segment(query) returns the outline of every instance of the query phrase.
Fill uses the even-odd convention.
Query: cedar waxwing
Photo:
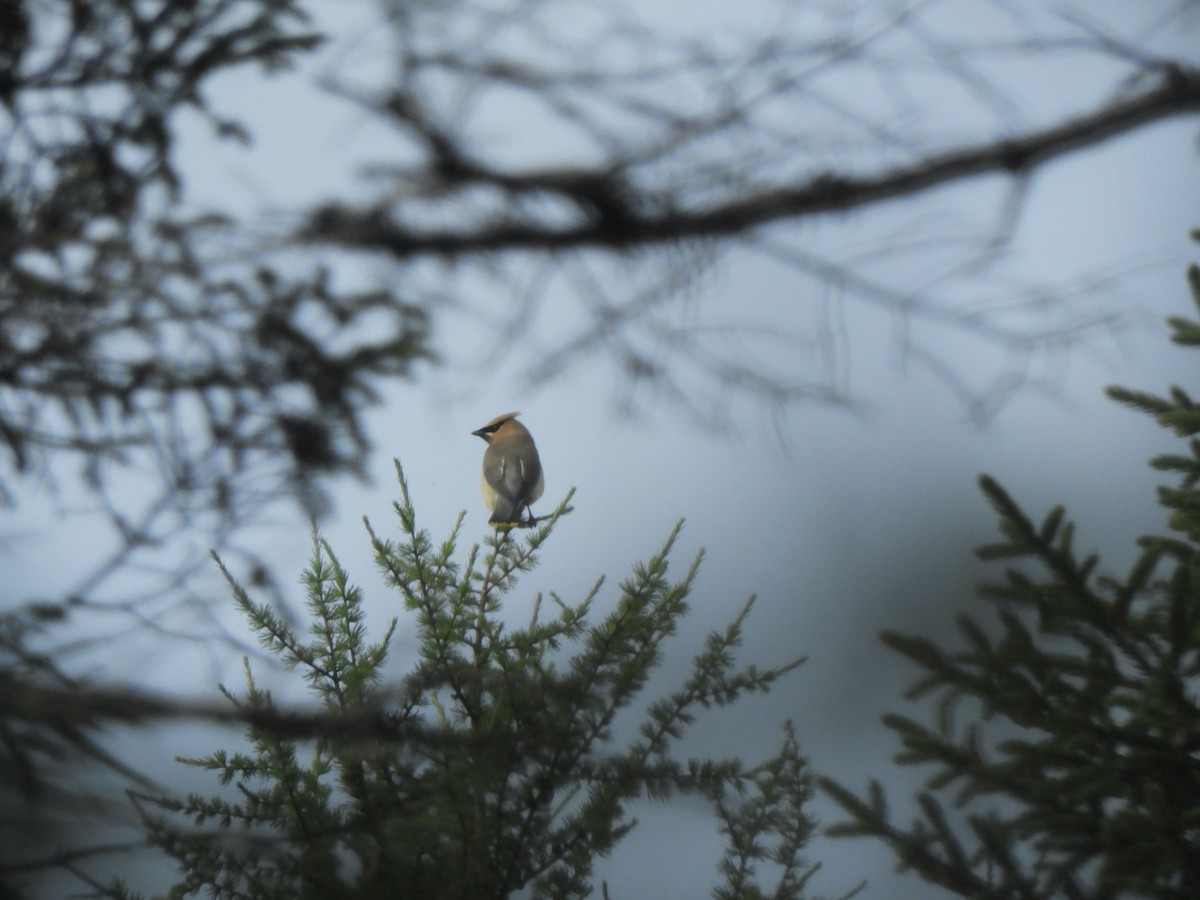
[[[543,473],[535,443],[530,433],[515,417],[520,413],[510,412],[496,417],[472,434],[481,437],[488,445],[483,458],[481,490],[485,504],[493,511],[489,521],[494,526],[515,524],[522,520],[523,513],[543,494],[544,482]]]

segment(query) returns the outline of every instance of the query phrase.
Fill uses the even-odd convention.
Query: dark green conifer
[[[175,859],[183,876],[170,895],[233,898],[427,898],[582,897],[592,895],[594,863],[634,829],[630,801],[685,792],[710,800],[727,843],[715,896],[799,898],[812,870],[800,858],[813,826],[805,810],[812,780],[789,725],[777,756],[753,768],[736,759],[680,759],[676,745],[699,711],[766,689],[802,660],[763,670],[734,661],[751,598],[724,631],[711,633],[683,686],[650,704],[638,701],[687,608],[701,556],[675,581],[668,575],[668,557],[680,529],[676,525],[659,554],[636,566],[613,601],[601,601],[602,580],[577,604],[539,595],[526,628],[502,617],[502,605],[567,510],[566,500],[544,525],[524,535],[502,530],[456,561],[462,517],[447,540],[436,546],[417,521],[401,471],[400,540],[384,539],[368,526],[378,565],[388,584],[402,596],[420,651],[400,683],[384,676],[395,619],[376,643],[368,640],[362,594],[319,536],[304,576],[310,620],[307,637],[232,581],[234,597],[265,648],[303,676],[329,715],[318,735],[281,735],[279,714],[266,715],[248,731],[249,747],[180,760],[211,772],[225,789],[216,796],[137,796],[153,842]],[[273,706],[246,666],[246,694],[225,696],[252,712]],[[641,719],[636,738],[619,741],[615,727],[621,714]]]
[[[908,826],[897,824],[889,813],[881,785],[873,781],[863,797],[825,778],[821,785],[850,816],[833,833],[881,838],[893,848],[902,866],[962,897],[978,900],[1106,900],[1110,898],[1200,899],[1200,489],[1200,407],[1184,389],[1175,386],[1164,396],[1111,387],[1110,397],[1150,415],[1185,441],[1177,452],[1154,457],[1152,466],[1179,478],[1158,492],[1174,534],[1145,536],[1130,570],[1122,575],[1105,574],[1096,555],[1081,556],[1075,548],[1075,527],[1057,506],[1038,524],[993,480],[984,476],[980,486],[1000,517],[1001,540],[979,550],[983,559],[1007,561],[1004,579],[981,589],[994,611],[959,621],[964,646],[952,651],[922,637],[886,632],[882,640],[924,670],[908,696],[938,698],[936,723],[924,724],[906,715],[887,715],[884,721],[903,743],[896,762],[932,768],[928,788],[917,797],[921,814]],[[1173,341],[1184,346],[1200,347],[1200,321],[1172,317]],[[1200,269],[1192,265],[1188,274],[1193,296],[1200,307]]]

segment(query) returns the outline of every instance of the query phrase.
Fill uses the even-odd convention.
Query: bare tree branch
[[[679,209],[667,198],[651,198],[643,205],[663,208],[644,211],[624,197],[629,190],[618,173],[551,171],[502,172],[464,164],[451,178],[461,184],[482,184],[503,189],[514,197],[514,203],[531,196],[554,196],[593,213],[588,220],[563,227],[550,220],[528,222],[524,216],[465,229],[423,230],[396,223],[381,206],[362,210],[334,204],[317,211],[299,235],[303,240],[385,252],[399,261],[425,255],[448,258],[514,250],[544,252],[586,248],[638,251],[655,244],[736,235],[775,221],[852,210],[988,174],[1024,176],[1055,159],[1159,121],[1200,113],[1200,72],[1172,66],[1157,85],[1051,127],[1011,139],[986,142],[864,177],[822,174],[791,188],[778,188],[718,204],[709,208]]]

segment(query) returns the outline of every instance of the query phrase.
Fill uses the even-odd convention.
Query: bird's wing
[[[497,454],[493,457],[484,458],[483,476],[488,485],[501,496],[512,501],[529,499],[535,488],[541,481],[541,467],[536,457],[531,460],[513,459]]]
[[[517,497],[521,488],[521,478],[519,466],[510,465],[507,459],[497,454],[494,458],[485,460],[483,471],[484,478],[488,485],[500,496],[511,501]]]

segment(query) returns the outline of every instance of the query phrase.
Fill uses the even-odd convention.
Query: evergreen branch
[[[218,555],[214,551],[211,555],[231,590],[236,604],[258,635],[260,646],[282,658],[286,665],[292,667],[310,664],[306,650],[299,638],[277,614],[267,604],[255,604]]]
[[[818,777],[817,785],[850,815],[848,821],[826,828],[827,835],[847,837],[869,836],[881,839],[893,849],[903,869],[914,869],[927,880],[963,897],[976,898],[992,898],[987,882],[974,875],[970,866],[961,865],[968,857],[952,831],[946,828],[944,816],[934,800],[925,793],[918,797],[922,810],[933,817],[933,833],[929,832],[918,820],[911,831],[905,831],[890,824],[882,787],[873,779],[869,784],[868,801],[862,800],[852,792],[826,777]]]

